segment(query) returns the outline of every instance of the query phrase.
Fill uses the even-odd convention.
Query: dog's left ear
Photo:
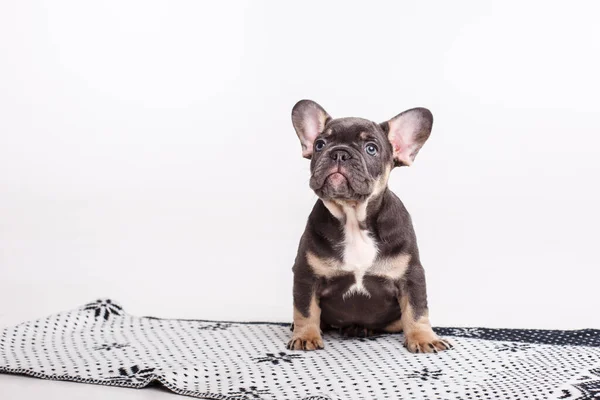
[[[414,160],[417,154],[428,138],[431,132],[433,121],[433,115],[427,108],[415,108],[404,111],[390,120],[380,124],[382,128],[386,133],[393,148],[394,165],[405,165],[410,166]]]

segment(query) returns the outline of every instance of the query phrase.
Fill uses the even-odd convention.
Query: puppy
[[[330,328],[336,328],[346,335],[366,336],[373,332],[404,332],[405,346],[410,352],[436,352],[451,348],[451,344],[435,335],[429,322],[425,277],[410,216],[400,199],[388,189],[388,178],[393,167],[411,165],[430,134],[433,121],[432,113],[423,107],[405,111],[388,121],[380,124],[361,118],[332,119],[321,106],[311,100],[301,100],[292,109],[292,122],[302,146],[302,155],[311,160],[310,186],[319,198],[314,206],[301,239],[293,270],[294,274],[293,291],[294,314],[293,335],[287,346],[290,350],[315,350],[324,348],[321,331]]]

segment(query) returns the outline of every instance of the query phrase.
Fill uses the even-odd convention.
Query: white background
[[[189,318],[290,321],[292,306],[292,265],[307,216],[316,198],[308,187],[309,162],[301,158],[301,149],[290,122],[290,111],[297,99],[312,98],[334,116],[361,116],[381,122],[414,105],[431,108],[435,117],[433,133],[412,167],[394,170],[390,184],[412,214],[428,279],[431,315],[434,325],[557,328],[600,327],[597,290],[598,285],[600,101],[600,26],[591,2],[470,3],[366,2],[144,2],[19,1],[0,2],[0,322],[11,323],[74,307],[99,297],[112,297],[134,314]]]

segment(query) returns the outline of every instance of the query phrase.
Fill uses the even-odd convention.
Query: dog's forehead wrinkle
[[[362,132],[375,134],[378,132],[376,124],[372,121],[366,119],[353,117],[349,117],[345,118],[341,118],[331,121],[328,125],[328,130],[331,130],[332,134],[337,135],[341,135],[345,136],[354,134],[359,136]]]

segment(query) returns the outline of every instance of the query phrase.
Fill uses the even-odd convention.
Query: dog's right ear
[[[302,148],[302,153],[303,157],[310,159],[313,152],[313,144],[316,137],[323,132],[325,125],[331,118],[321,106],[315,102],[310,100],[301,100],[292,108],[292,123],[301,142]]]

